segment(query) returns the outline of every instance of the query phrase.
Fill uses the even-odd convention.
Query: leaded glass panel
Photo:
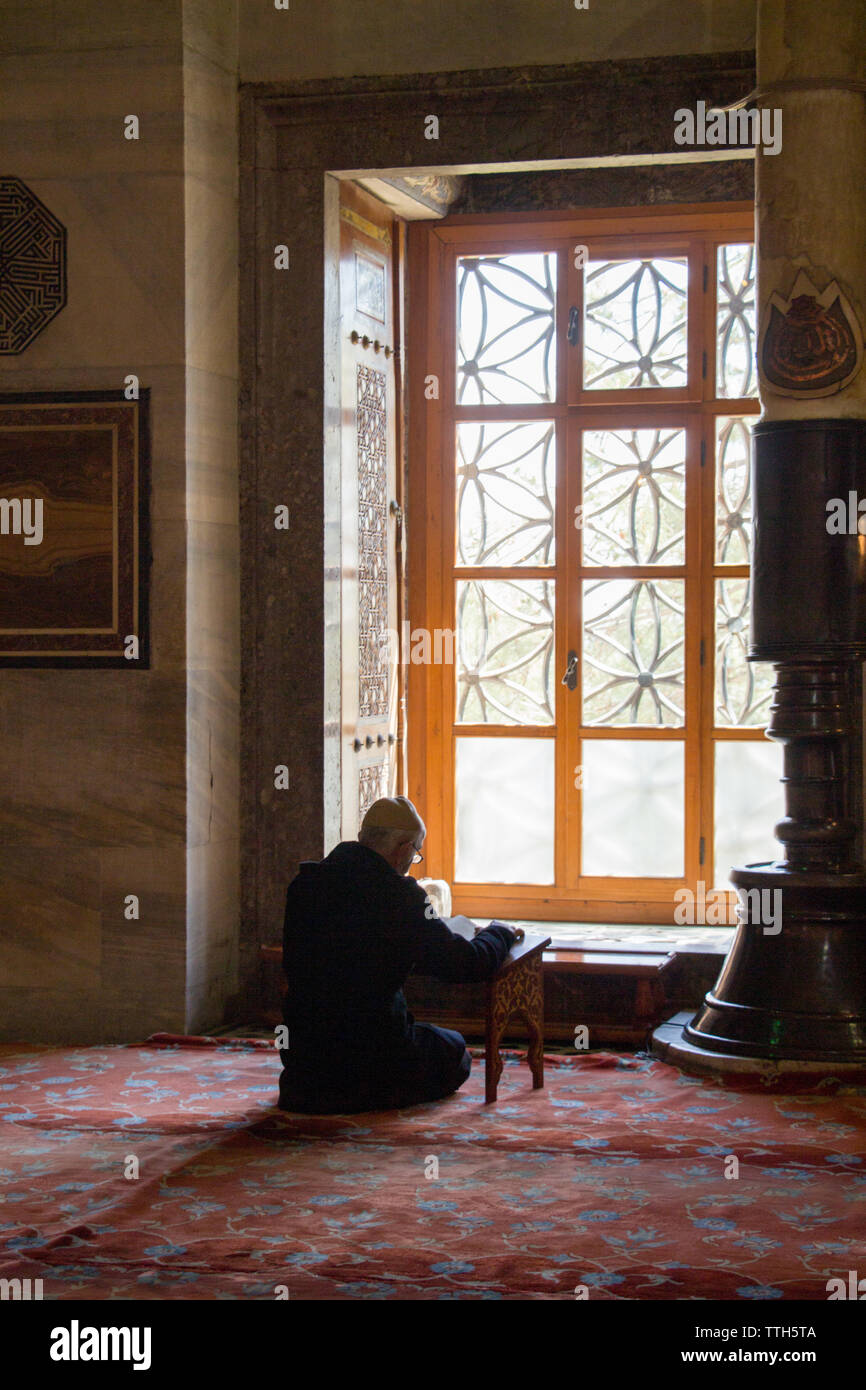
[[[716,419],[716,563],[721,564],[749,564],[751,559],[751,537],[752,515],[750,488],[751,425],[753,417],[731,417],[723,416]]]
[[[715,697],[717,726],[764,727],[768,721],[773,679],[772,666],[766,663],[750,663],[747,659],[750,612],[750,580],[743,578],[716,580],[716,648]]]
[[[652,725],[681,726],[684,722],[684,583],[680,580],[617,580],[583,581],[583,718],[586,725]]]
[[[649,258],[617,261],[589,260],[586,264],[583,385],[588,389],[625,389],[655,387],[681,387],[687,384],[687,301],[688,261],[684,258]]]
[[[457,722],[533,725],[554,724],[553,669],[554,623],[554,583],[546,580],[474,580],[457,582]]]
[[[555,313],[556,307],[556,255],[552,253],[518,253],[509,255],[486,257],[460,257],[457,264],[457,403],[463,405],[540,403],[554,400],[556,375]]]
[[[516,424],[496,424],[461,423],[458,427],[457,490],[457,558],[460,565],[540,565],[554,562],[555,437],[553,423],[539,421]]]
[[[603,565],[683,564],[685,559],[685,432],[681,429],[645,429],[641,430],[586,430],[583,435],[583,505],[582,522],[584,563]]]
[[[743,398],[757,395],[755,352],[755,249],[752,243],[736,243],[719,246],[717,253],[717,272],[716,375],[718,397]]]

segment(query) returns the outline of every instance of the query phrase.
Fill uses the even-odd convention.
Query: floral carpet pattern
[[[643,1055],[599,1053],[546,1058],[545,1088],[535,1092],[521,1055],[507,1052],[497,1104],[483,1105],[484,1064],[477,1052],[470,1080],[453,1098],[397,1112],[317,1117],[285,1115],[274,1107],[280,1065],[271,1043],[259,1040],[172,1039],[158,1035],[143,1045],[78,1048],[0,1046],[0,1278],[42,1279],[44,1299],[360,1299],[827,1300],[826,1281],[866,1267],[866,1088],[835,1083],[794,1094],[700,1080]]]

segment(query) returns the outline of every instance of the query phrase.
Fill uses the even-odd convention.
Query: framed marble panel
[[[384,325],[386,310],[387,275],[385,263],[356,249],[354,253],[355,273],[355,308]]]
[[[137,400],[127,400],[123,391],[48,393],[0,393],[0,666],[100,667],[147,668],[149,664],[147,581],[149,569],[149,390],[141,389]]]

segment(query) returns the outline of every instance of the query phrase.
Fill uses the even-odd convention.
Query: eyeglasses
[[[424,856],[420,851],[416,851],[412,859],[412,864],[423,862]]]

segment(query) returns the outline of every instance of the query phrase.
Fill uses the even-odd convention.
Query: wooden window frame
[[[747,576],[750,567],[715,564],[715,421],[718,416],[759,414],[760,401],[716,397],[715,308],[716,245],[754,239],[754,206],[748,202],[656,208],[597,209],[543,214],[471,215],[409,225],[407,270],[408,414],[407,562],[409,629],[452,627],[453,566],[443,519],[454,516],[453,426],[457,418],[540,417],[557,421],[556,557],[564,558],[568,523],[577,504],[576,479],[562,466],[567,436],[609,418],[614,404],[636,428],[649,408],[654,424],[669,417],[687,428],[686,592],[698,586],[700,603],[686,601],[685,660],[687,673],[700,669],[700,680],[686,680],[686,720],[680,728],[585,727],[579,737],[681,738],[685,743],[685,872],[682,878],[649,879],[593,878],[593,891],[544,885],[453,885],[454,768],[453,667],[407,664],[408,790],[427,822],[424,874],[452,881],[454,910],[478,917],[505,916],[552,920],[672,922],[676,889],[713,881],[713,744],[720,740],[757,741],[763,736],[760,727],[714,727],[715,578]],[[650,235],[653,254],[690,254],[688,376],[686,387],[568,393],[568,382],[580,379],[583,352],[558,349],[556,402],[536,407],[454,407],[455,354],[452,291],[457,255],[494,254],[541,248],[567,256],[568,294],[557,296],[557,342],[564,346],[568,311],[582,283],[568,251],[575,246],[615,238],[616,251],[645,250]],[[576,611],[573,592],[566,603],[557,595],[554,638],[558,664],[566,648],[565,619]],[[565,786],[577,721],[571,718],[571,738],[558,738],[557,787]],[[509,726],[514,737],[555,737],[561,726],[561,689],[556,676],[557,716],[551,730]],[[556,865],[570,864],[564,813],[555,817]],[[432,375],[438,379],[439,399],[428,399],[424,387]],[[465,732],[496,737],[501,728],[473,725]],[[624,578],[645,567],[622,567],[610,574]],[[607,569],[593,565],[592,577],[605,578]],[[665,578],[665,566],[652,566],[654,577]],[[484,567],[485,578],[497,577],[494,567]],[[705,661],[699,666],[700,642],[704,641]]]

